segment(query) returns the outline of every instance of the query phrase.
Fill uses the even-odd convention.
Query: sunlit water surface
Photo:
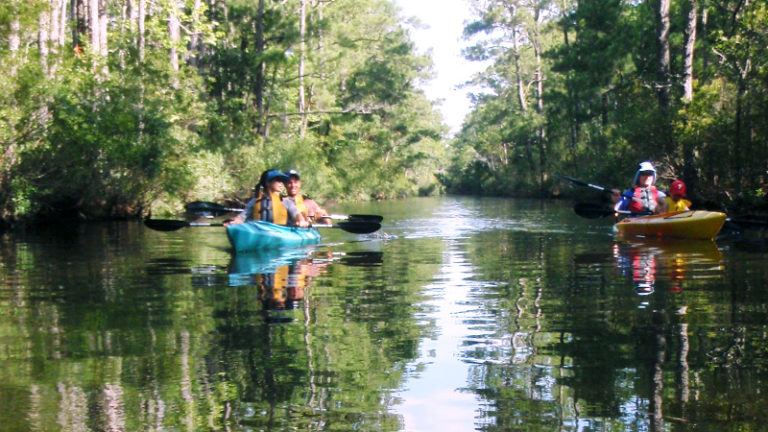
[[[0,242],[0,430],[361,430],[370,431],[569,430],[760,430],[764,425],[768,340],[767,248],[761,232],[722,235],[716,242],[615,239],[608,219],[580,220],[565,202],[448,197],[338,206],[335,213],[382,214],[385,218],[381,232],[360,236],[326,228],[321,245],[257,254],[232,255],[221,228],[188,228],[173,232],[155,232],[133,222],[50,227],[3,235]]]

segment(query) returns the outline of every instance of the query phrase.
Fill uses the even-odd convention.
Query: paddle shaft
[[[223,206],[212,202],[196,201],[188,204],[184,207],[187,211],[195,213],[222,213],[240,212],[244,209]],[[332,214],[321,218],[329,218],[333,220],[365,221],[374,222],[381,222],[384,218],[379,215],[353,214],[348,215]]]
[[[226,225],[222,223],[192,222],[179,220],[161,219],[144,219],[144,225],[151,229],[168,232],[177,230],[188,227],[219,227]],[[341,222],[335,225],[325,224],[320,224],[312,225],[313,228],[335,228],[356,234],[365,234],[374,232],[380,229],[381,225],[377,222],[355,221]]]
[[[608,189],[602,186],[586,182],[581,180],[566,176],[558,174],[553,174],[553,176],[566,180],[578,185],[587,187],[595,189],[603,192],[612,193],[611,189]]]

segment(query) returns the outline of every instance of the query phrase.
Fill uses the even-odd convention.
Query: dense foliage
[[[553,173],[561,173],[616,187],[628,186],[639,161],[656,161],[664,187],[675,177],[687,181],[690,195],[701,203],[724,205],[765,205],[768,188],[766,165],[768,158],[768,67],[768,8],[765,2],[720,0],[598,1],[558,0],[474,0],[475,20],[466,26],[465,34],[472,44],[466,51],[467,58],[488,61],[491,65],[476,81],[487,89],[475,96],[475,107],[455,141],[456,155],[446,179],[451,191],[511,195],[555,194],[571,187],[549,177]]]
[[[242,201],[248,198],[261,171],[270,167],[301,170],[307,192],[328,199],[386,198],[438,192],[439,184],[433,173],[445,159],[444,128],[431,104],[417,88],[418,81],[428,77],[431,61],[417,54],[390,0],[261,0],[257,1],[163,0],[13,0],[0,3],[0,177],[0,219],[7,221],[72,214],[87,217],[116,217],[178,210],[184,201],[195,199]]]
[[[559,172],[614,187],[626,186],[640,160],[656,162],[663,187],[676,177],[687,181],[690,197],[703,206],[766,206],[768,133],[764,119],[768,117],[768,8],[764,2],[723,0],[586,1],[570,0],[472,0],[465,56],[491,65],[473,81],[482,90],[473,95],[473,109],[449,148],[438,113],[417,86],[430,75],[430,58],[417,54],[391,0],[183,0],[11,0],[0,5],[0,221],[71,215],[110,217],[177,211],[189,199],[227,200],[237,205],[247,199],[259,174],[268,167],[300,169],[308,193],[329,200],[387,198],[450,192],[518,196],[548,196],[577,191],[550,176]]]

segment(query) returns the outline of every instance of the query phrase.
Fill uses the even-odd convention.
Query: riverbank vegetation
[[[263,169],[299,169],[308,192],[330,199],[389,198],[440,191],[434,172],[445,162],[444,126],[416,84],[430,74],[430,58],[417,55],[392,3],[385,0],[324,1],[320,0],[251,1],[169,0],[14,0],[0,3],[0,143],[3,149],[0,170],[0,217],[6,221],[74,214],[86,217],[116,217],[175,211],[190,199],[241,201],[248,198]]]
[[[249,197],[260,173],[270,167],[301,170],[307,191],[327,202],[346,199],[382,199],[447,192],[513,196],[551,196],[582,193],[550,176],[558,172],[614,187],[628,186],[639,160],[656,162],[663,186],[674,177],[685,180],[693,200],[718,206],[765,206],[768,187],[768,52],[768,8],[764,2],[723,0],[593,1],[561,0],[474,0],[468,15],[466,57],[489,62],[489,68],[473,80],[480,90],[472,97],[473,108],[461,130],[451,141],[432,102],[417,88],[431,73],[430,57],[418,54],[392,0],[265,0],[243,1],[183,0],[9,0],[0,5],[0,221],[79,215],[87,218],[135,216],[177,211],[190,200],[213,200],[238,204]]]
[[[464,30],[471,43],[466,52],[470,58],[488,61],[491,65],[475,82],[487,90],[474,96],[476,105],[454,143],[455,159],[446,177],[450,191],[512,195],[531,193],[556,194],[573,188],[549,176],[554,172],[616,187],[628,187],[639,162],[652,159],[658,166],[664,187],[676,177],[685,180],[693,200],[719,206],[765,206],[768,189],[768,46],[768,7],[765,2],[721,0],[596,1],[548,0],[474,0],[475,18]]]

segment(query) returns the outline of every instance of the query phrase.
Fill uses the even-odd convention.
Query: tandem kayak
[[[668,237],[696,239],[712,239],[719,233],[726,219],[726,214],[719,212],[699,210],[692,211],[682,211],[630,218],[625,218],[614,225],[614,229],[618,235],[623,236]]]
[[[321,237],[320,233],[314,228],[302,228],[277,225],[269,222],[257,221],[250,221],[245,223],[230,225],[226,228],[228,237],[232,246],[236,252],[254,252],[285,247],[292,247],[308,245],[318,243]]]

